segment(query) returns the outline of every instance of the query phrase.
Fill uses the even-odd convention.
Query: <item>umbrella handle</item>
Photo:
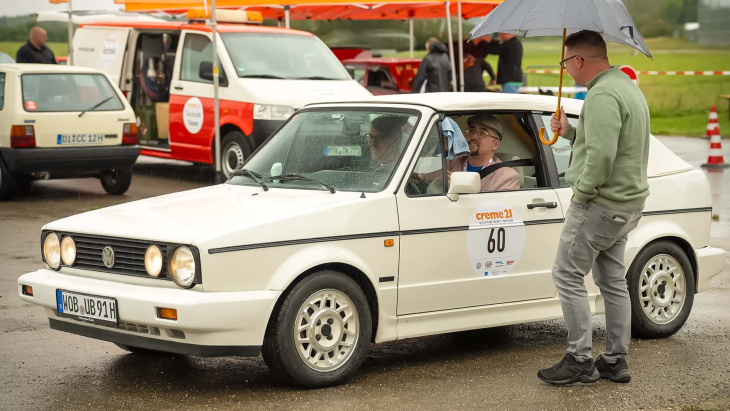
[[[556,130],[554,133],[554,137],[550,140],[546,140],[544,136],[546,130],[543,126],[539,131],[539,137],[541,142],[545,145],[552,145],[556,143],[558,138],[558,133]]]

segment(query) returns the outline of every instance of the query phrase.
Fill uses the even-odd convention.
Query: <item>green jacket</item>
[[[649,192],[649,186],[647,178],[647,168],[650,140],[650,119],[648,106],[642,92],[629,78],[615,66],[600,73],[587,84],[588,91],[580,116],[577,128],[571,126],[564,137],[573,140],[572,161],[566,173],[566,180],[570,185],[577,200],[581,202],[593,201],[610,209],[625,211],[642,209]]]

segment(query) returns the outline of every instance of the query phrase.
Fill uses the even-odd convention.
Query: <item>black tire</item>
[[[99,177],[104,190],[111,195],[120,195],[126,192],[131,185],[132,175],[132,168],[126,168],[124,169],[114,169],[106,171]]]
[[[639,252],[629,268],[627,275],[627,280],[631,303],[632,337],[652,339],[669,337],[678,331],[685,323],[690,313],[693,303],[695,291],[695,276],[689,259],[685,252],[675,243],[667,241],[658,241],[650,244]],[[649,275],[648,268],[653,270],[654,274]],[[681,299],[672,303],[672,297]],[[640,288],[648,286],[643,292]],[[646,266],[647,274],[643,274]]]
[[[151,356],[171,356],[176,354],[160,351],[143,348],[116,343],[113,343],[119,348],[133,354]]]
[[[351,278],[339,272],[324,270],[306,277],[298,283],[284,296],[284,300],[277,305],[268,325],[262,349],[263,358],[270,369],[291,382],[309,388],[324,387],[339,384],[350,378],[359,368],[369,351],[372,332],[372,322],[369,304],[359,285]],[[333,353],[323,350],[316,354],[316,343],[301,345],[311,346],[308,352],[314,353],[314,357],[326,356],[330,359],[342,352],[343,356],[341,363],[331,370],[319,371],[302,358],[305,354],[298,354],[298,344],[294,340],[294,325],[305,303],[323,292],[332,290],[346,296],[353,304],[356,315],[343,315],[344,311],[338,315],[345,318],[357,320],[357,327],[350,351],[338,343],[347,341],[348,336],[340,332],[346,328],[339,327],[339,322],[329,327],[331,318],[327,319],[327,310],[321,307],[329,308],[327,301],[320,303],[318,311],[312,310],[310,324],[314,331],[300,331],[300,338],[313,338],[320,335],[324,344],[334,344],[323,339],[337,333],[330,341],[335,341]],[[322,327],[318,327],[317,317],[323,319]],[[342,309],[343,305],[335,303],[334,308]],[[355,323],[348,322],[348,326]]]
[[[0,201],[9,200],[17,190],[17,180],[15,176],[8,170],[2,158],[0,158]]]
[[[251,155],[252,151],[250,144],[248,140],[241,131],[230,131],[222,138],[221,165],[221,169],[225,177],[229,178],[232,172],[237,169],[240,168],[244,161]]]

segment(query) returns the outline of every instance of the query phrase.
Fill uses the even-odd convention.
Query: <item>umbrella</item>
[[[499,32],[515,34],[523,37],[550,36],[562,36],[563,40],[561,60],[565,58],[565,44],[566,35],[585,30],[590,30],[602,34],[605,40],[634,48],[648,57],[652,57],[633,21],[621,0],[506,0],[490,13],[467,35],[471,39]],[[540,129],[540,138],[543,144],[553,145],[558,137],[556,131],[552,140],[548,141],[543,138],[544,129]],[[561,93],[559,90],[556,116],[560,117],[560,103]],[[562,90],[562,80],[564,71],[561,66],[559,89]]]

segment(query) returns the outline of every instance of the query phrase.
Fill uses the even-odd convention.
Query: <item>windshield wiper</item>
[[[250,178],[260,185],[264,191],[268,191],[268,186],[262,181],[261,177],[258,173],[245,169],[235,170],[235,171],[231,173],[231,177],[238,176],[246,176]]]
[[[276,79],[283,79],[285,78],[279,76],[267,74],[251,74],[247,75],[246,74],[238,76],[241,78],[255,78]]]
[[[302,77],[296,77],[292,79],[311,80],[339,80],[339,79],[327,77],[319,76],[306,76]]]
[[[294,181],[308,181],[313,182],[320,185],[326,189],[333,194],[335,193],[335,189],[332,187],[326,184],[308,177],[298,174],[293,173],[289,173],[283,175],[270,177],[269,180],[280,180],[287,181],[285,180]]]
[[[80,117],[88,111],[91,111],[99,107],[105,103],[113,98],[114,97],[113,95],[109,97],[98,103],[92,107],[81,112],[78,117]]]

